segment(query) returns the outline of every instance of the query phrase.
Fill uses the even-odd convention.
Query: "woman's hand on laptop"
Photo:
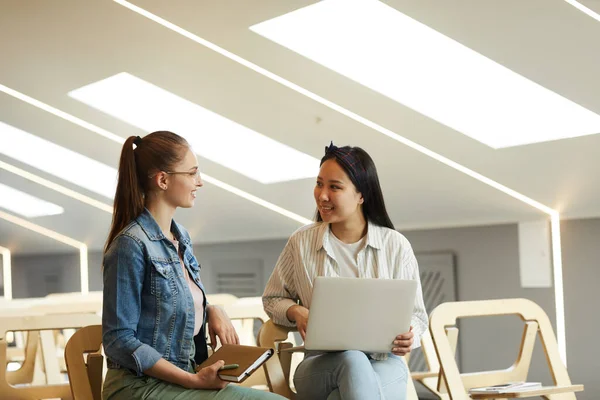
[[[305,307],[298,305],[294,305],[288,309],[287,314],[288,319],[295,322],[298,330],[303,340],[305,340],[306,333],[309,313],[309,310]]]
[[[413,327],[411,325],[409,332],[399,335],[395,339],[393,343],[392,353],[398,356],[403,356],[410,353],[411,349],[414,339],[414,334],[412,331]]]

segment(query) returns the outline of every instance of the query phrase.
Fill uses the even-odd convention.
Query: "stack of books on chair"
[[[504,384],[490,386],[484,387],[473,388],[469,390],[469,394],[493,393],[497,393],[498,394],[515,392],[540,389],[542,386],[540,382],[526,382],[523,381],[519,382],[512,382]]]

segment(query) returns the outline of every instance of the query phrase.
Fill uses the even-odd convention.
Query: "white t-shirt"
[[[366,235],[358,241],[354,243],[344,243],[331,232],[330,239],[331,246],[335,256],[335,259],[338,265],[340,277],[359,277],[358,258],[358,254],[364,246],[366,239]]]

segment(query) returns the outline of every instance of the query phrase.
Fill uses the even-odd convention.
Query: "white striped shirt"
[[[319,222],[302,227],[291,236],[279,258],[263,294],[263,303],[265,311],[275,324],[294,327],[296,322],[289,321],[286,315],[288,308],[299,303],[310,310],[314,278],[318,276],[338,277],[340,272],[330,242],[329,223]],[[410,244],[406,238],[397,231],[368,222],[366,245],[358,253],[359,278],[397,279],[416,280],[418,285],[412,321],[414,336],[413,348],[419,347],[422,334],[427,331],[428,319],[424,304],[417,262]]]

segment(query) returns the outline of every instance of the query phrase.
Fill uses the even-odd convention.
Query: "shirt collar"
[[[378,250],[383,248],[383,241],[382,236],[383,228],[369,221],[368,223],[367,240],[366,245]]]
[[[135,219],[150,240],[155,241],[161,240],[166,238],[158,224],[148,209],[144,208],[143,212]],[[186,246],[190,244],[190,239],[185,235],[183,235],[182,231],[179,225],[173,219],[171,222],[171,231],[174,235],[178,242],[185,244]]]
[[[378,250],[383,247],[382,240],[382,228],[368,221],[367,224],[367,232],[366,245]],[[319,230],[317,244],[317,251],[324,248],[328,254],[332,254],[332,250],[329,243],[331,231],[330,230],[330,223],[322,223]]]

